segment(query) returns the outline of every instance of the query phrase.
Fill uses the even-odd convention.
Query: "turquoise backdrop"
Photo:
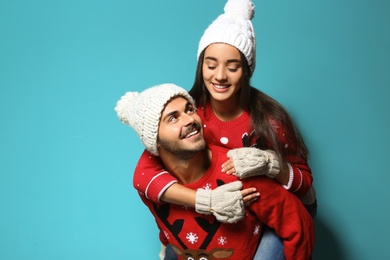
[[[35,0],[0,0],[0,260],[157,259],[160,244],[154,221],[132,186],[132,172],[143,147],[132,129],[120,123],[114,111],[115,102],[127,91],[140,91],[155,84],[173,82],[189,90],[194,78],[197,44],[206,26],[222,12],[225,0],[198,0],[194,1],[172,0],[127,1],[123,0]],[[319,209],[316,221],[316,245],[314,259],[389,259],[390,207],[389,171],[390,123],[390,0],[324,0],[320,1],[298,0],[254,0],[256,7],[254,22],[258,43],[257,66],[252,84],[281,102],[292,114],[299,126],[311,151],[310,161],[318,194]]]

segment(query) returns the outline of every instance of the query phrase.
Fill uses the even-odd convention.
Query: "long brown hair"
[[[307,159],[308,154],[308,150],[301,135],[292,118],[284,107],[275,100],[263,92],[251,86],[250,83],[251,73],[245,56],[240,51],[243,73],[241,80],[241,87],[237,95],[239,95],[239,105],[250,113],[251,123],[252,126],[258,136],[257,143],[258,148],[263,149],[271,149],[275,151],[280,159],[284,158],[289,153],[293,153],[298,156]],[[199,106],[205,105],[209,99],[209,93],[204,84],[202,69],[205,49],[199,56],[195,78],[193,86],[189,92],[191,96],[195,99]],[[280,141],[275,130],[272,126],[269,119],[277,120],[285,128],[286,134],[286,140],[295,145],[293,151],[289,149],[284,149],[284,145]]]

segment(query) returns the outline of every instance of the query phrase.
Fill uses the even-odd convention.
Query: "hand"
[[[227,155],[233,161],[235,170],[235,175],[241,178],[245,178],[258,175],[265,175],[273,179],[280,171],[279,161],[274,151],[270,150],[261,150],[256,148],[248,147],[244,147],[246,148],[241,148],[230,150]]]
[[[232,175],[233,173],[233,176],[236,172],[234,165],[234,164],[233,160],[229,158],[226,162],[222,164],[222,172],[228,174],[228,175]]]
[[[247,207],[251,205],[254,202],[260,197],[260,193],[258,192],[257,192],[256,188],[249,188],[241,190],[241,195],[243,196],[243,200],[245,207]]]
[[[213,214],[218,221],[228,223],[234,223],[242,219],[245,215],[245,211],[243,197],[241,190],[243,184],[239,181],[235,181],[221,186],[213,190],[198,189],[196,193],[196,199],[195,208],[198,213],[205,214]],[[245,196],[250,195],[252,191],[244,190]],[[247,201],[251,201],[251,197],[247,197]]]

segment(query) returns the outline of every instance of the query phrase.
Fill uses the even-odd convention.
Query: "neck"
[[[216,117],[222,121],[230,121],[240,116],[243,112],[243,110],[236,100],[223,101],[219,101],[211,99],[210,102],[211,106]]]
[[[209,167],[211,160],[211,151],[206,148],[196,154],[191,158],[188,159],[184,158],[178,158],[177,156],[170,154],[164,154],[160,156],[165,166],[169,173],[173,175],[178,179],[181,184],[189,184],[194,182],[200,179],[205,173]]]

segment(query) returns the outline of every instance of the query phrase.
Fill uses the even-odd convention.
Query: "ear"
[[[156,143],[156,147],[158,151],[159,147],[160,149],[161,147],[159,140],[159,137],[157,134]]]
[[[214,251],[213,249],[212,255],[216,258],[227,258],[231,256],[233,254],[234,250],[230,249],[225,250],[219,249],[215,249]]]

